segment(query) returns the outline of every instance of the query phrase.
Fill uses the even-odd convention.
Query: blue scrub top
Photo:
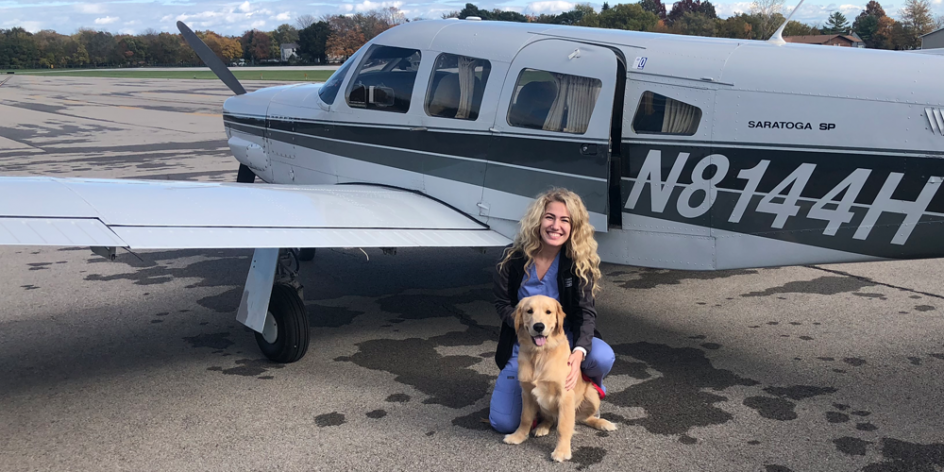
[[[536,272],[536,265],[532,265],[525,275],[518,291],[518,299],[520,300],[530,296],[539,295],[544,295],[560,301],[558,283],[557,279],[560,253],[558,253],[542,279],[538,279]]]

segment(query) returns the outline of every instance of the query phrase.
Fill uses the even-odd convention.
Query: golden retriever
[[[516,431],[505,436],[504,442],[508,444],[520,444],[527,439],[537,412],[541,413],[541,423],[535,428],[535,437],[546,436],[556,420],[559,438],[557,445],[551,455],[553,461],[561,462],[571,459],[571,440],[577,420],[597,430],[616,431],[616,426],[607,420],[596,417],[601,402],[599,393],[592,385],[580,376],[574,389],[569,391],[565,390],[565,381],[570,369],[567,363],[571,351],[563,326],[565,314],[559,302],[547,296],[537,295],[520,300],[515,313],[515,327],[519,342],[518,377],[522,390],[522,409],[520,425]]]

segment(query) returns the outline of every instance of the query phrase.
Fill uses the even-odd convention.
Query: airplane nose
[[[533,329],[537,332],[539,333],[544,331],[545,327],[546,326],[542,323],[537,323],[533,325]]]

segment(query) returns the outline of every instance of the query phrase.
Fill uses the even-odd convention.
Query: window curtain
[[[694,134],[694,128],[697,124],[695,121],[698,116],[697,109],[691,105],[671,99],[666,98],[664,118],[662,128],[662,133],[679,134]]]
[[[455,118],[460,119],[468,119],[472,110],[475,82],[475,67],[477,60],[469,57],[459,56],[458,61],[458,71],[460,91],[460,95],[457,112]]]
[[[595,79],[559,74],[553,74],[558,84],[558,93],[550,109],[542,129],[552,131],[561,131],[582,134],[587,130],[597,96],[600,88],[599,81]],[[563,121],[565,110],[567,114],[566,125]]]

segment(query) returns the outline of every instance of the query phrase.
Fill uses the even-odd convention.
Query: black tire
[[[282,363],[291,363],[299,360],[306,354],[309,344],[310,336],[306,308],[296,289],[286,284],[275,284],[273,288],[268,309],[277,326],[277,334],[274,342],[268,343],[261,333],[255,333],[256,340],[260,349],[266,357],[275,362]]]
[[[316,252],[316,248],[299,248],[299,260],[305,262],[311,261],[314,259]]]
[[[237,180],[238,183],[254,183],[256,176],[252,170],[247,166],[243,164],[240,164],[238,169]]]

